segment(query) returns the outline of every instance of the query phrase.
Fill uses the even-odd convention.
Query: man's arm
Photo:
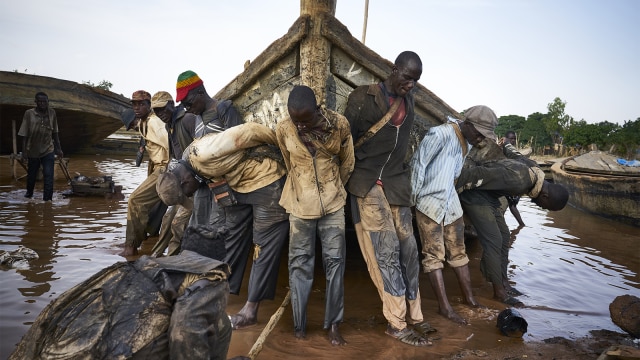
[[[60,142],[59,137],[59,133],[57,132],[53,132],[52,135],[54,146],[54,153],[60,157],[61,159],[63,156],[63,151],[62,151]]]

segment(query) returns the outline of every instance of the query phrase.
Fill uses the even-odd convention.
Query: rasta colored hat
[[[165,106],[169,101],[173,101],[172,97],[168,92],[164,91],[160,91],[156,93],[155,93],[151,99],[151,108],[161,108]]]
[[[182,73],[178,76],[176,88],[177,94],[176,101],[180,102],[186,97],[189,91],[203,84],[203,82],[195,72],[189,70]]]
[[[496,140],[496,136],[494,132],[495,127],[498,125],[498,119],[496,115],[493,110],[486,106],[482,105],[478,105],[470,108],[464,111],[464,117],[465,121],[468,121],[473,124],[476,129],[485,137],[495,141]]]
[[[151,96],[149,92],[142,90],[137,90],[139,91],[135,91],[132,95],[131,101],[142,101],[146,100],[149,101],[151,100]]]

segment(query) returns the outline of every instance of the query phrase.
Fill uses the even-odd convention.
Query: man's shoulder
[[[326,115],[334,126],[339,129],[350,129],[350,124],[347,118],[342,114],[330,109],[326,109]]]
[[[25,111],[25,116],[27,115],[32,116],[36,114],[37,114],[36,109],[37,108],[30,108]]]
[[[293,122],[289,116],[287,116],[281,120],[276,123],[275,130],[277,132],[282,132],[293,126]]]

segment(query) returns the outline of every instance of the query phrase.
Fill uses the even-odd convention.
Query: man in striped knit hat
[[[180,102],[187,112],[197,116],[194,126],[188,130],[193,134],[192,140],[210,133],[218,133],[245,122],[230,100],[215,99],[209,96],[202,80],[194,71],[188,70],[178,76],[176,87],[176,102]],[[221,216],[220,209],[212,198],[211,192],[207,186],[203,185],[193,194],[193,210],[189,224],[193,225],[200,224],[215,224]]]

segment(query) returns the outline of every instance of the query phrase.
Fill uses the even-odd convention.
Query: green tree
[[[506,115],[499,118],[498,124],[494,130],[498,138],[503,137],[507,131],[512,130],[516,132],[519,141],[521,141],[520,134],[526,120],[523,116],[515,115]]]
[[[638,155],[640,155],[640,117],[633,121],[625,121],[623,125],[611,133],[609,137],[612,144],[616,144],[618,147],[617,152],[629,158],[633,158]]]
[[[521,141],[522,145],[529,145],[535,150],[544,146],[553,144],[550,136],[545,127],[543,120],[546,115],[536,112],[529,115],[523,125],[521,132]]]
[[[552,138],[558,142],[558,138],[564,136],[564,134],[573,120],[574,119],[565,113],[565,108],[566,102],[562,101],[558,96],[552,102],[547,105],[548,112],[543,121],[546,131]]]
[[[89,86],[102,89],[103,90],[110,91],[111,87],[113,86],[112,83],[106,80],[102,80],[99,84],[96,85],[90,81],[83,81],[82,83]]]
[[[596,144],[601,149],[606,149],[610,146],[615,144],[615,141],[611,137],[620,127],[619,125],[606,121],[595,124],[587,124],[585,120],[583,120],[576,122],[572,122],[567,131],[564,140],[564,144],[568,146],[577,146],[586,147],[591,144]]]

